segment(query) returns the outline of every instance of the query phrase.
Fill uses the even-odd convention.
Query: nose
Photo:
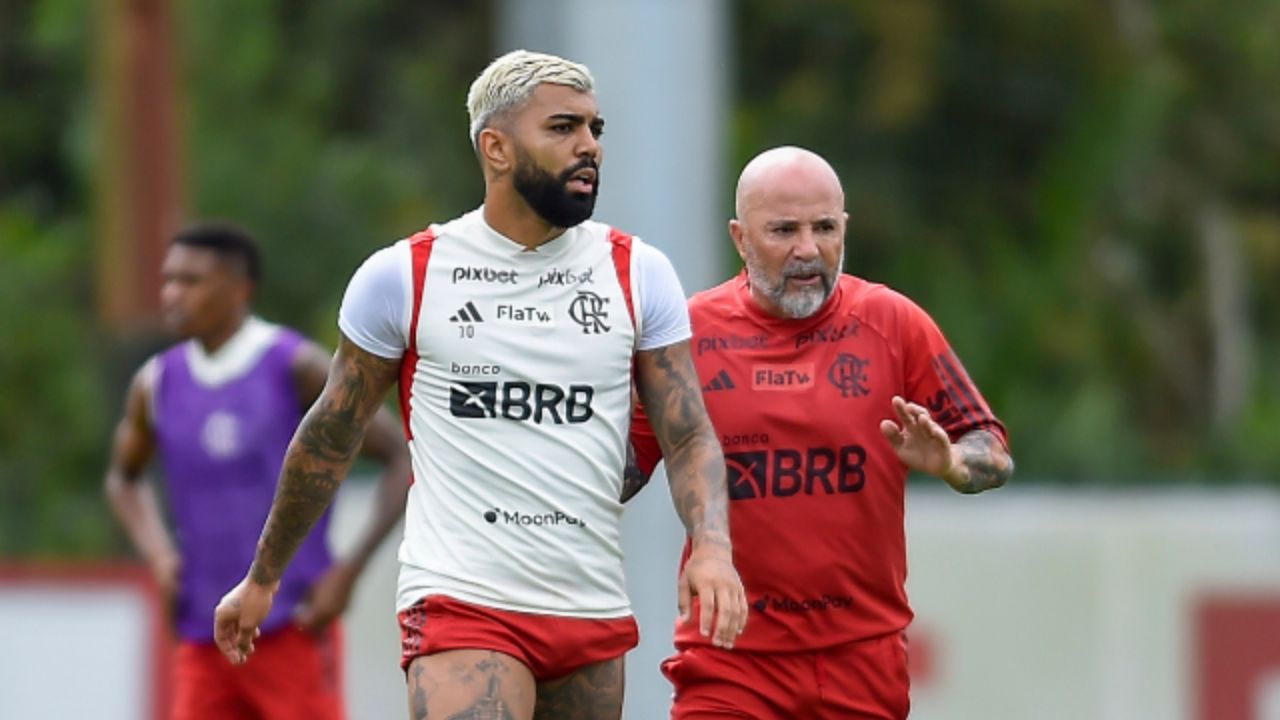
[[[819,248],[816,235],[809,227],[802,227],[795,235],[795,241],[792,248],[791,253],[795,258],[805,261],[811,260],[819,256]]]
[[[578,135],[579,139],[576,150],[576,156],[580,158],[590,158],[598,163],[601,152],[601,145],[599,140],[588,126],[584,125],[579,130]]]

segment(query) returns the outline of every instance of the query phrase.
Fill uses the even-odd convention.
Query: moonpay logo
[[[569,514],[559,510],[532,513],[518,510],[508,510],[495,507],[485,511],[482,515],[485,521],[490,524],[512,525],[534,529],[547,527],[574,526],[585,529],[586,524],[584,519]]]

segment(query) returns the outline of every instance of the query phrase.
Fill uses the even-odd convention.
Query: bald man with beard
[[[824,158],[798,147],[779,147],[759,154],[741,171],[729,233],[746,268],[738,276],[689,300],[693,346],[705,402],[726,456],[734,560],[750,603],[749,622],[732,651],[715,647],[689,622],[676,623],[676,653],[662,667],[676,689],[672,717],[680,720],[822,718],[900,719],[910,711],[905,631],[913,616],[905,591],[904,485],[911,470],[936,476],[960,493],[977,493],[1004,485],[1014,471],[1006,433],[933,320],[913,301],[889,288],[842,272],[847,216],[840,179]],[[634,465],[628,491],[650,474],[662,455],[640,410],[633,424]]]

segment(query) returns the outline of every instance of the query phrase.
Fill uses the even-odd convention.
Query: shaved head
[[[820,156],[802,148],[786,146],[768,150],[754,157],[741,172],[736,191],[736,218],[729,222],[730,234],[745,265],[752,296],[764,311],[781,318],[804,319],[818,312],[835,291],[843,263],[844,234],[847,220],[841,183],[832,166]]]
[[[749,161],[740,174],[735,197],[735,213],[740,220],[754,207],[769,201],[769,197],[780,192],[812,193],[816,191],[821,194],[836,198],[842,208],[844,197],[840,181],[835,171],[825,159],[809,150],[793,146],[782,146],[762,152]]]

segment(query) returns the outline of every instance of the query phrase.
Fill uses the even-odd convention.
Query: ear
[[[735,218],[728,221],[729,232],[735,247],[741,259],[745,262],[744,244],[745,240],[745,231],[741,223]]]
[[[242,306],[247,307],[251,306],[256,292],[256,288],[254,282],[245,277],[238,279],[233,288],[234,298],[237,303]]]
[[[483,165],[498,174],[504,174],[514,167],[514,156],[513,147],[507,134],[491,126],[482,129],[477,138],[477,151],[482,161]]]

